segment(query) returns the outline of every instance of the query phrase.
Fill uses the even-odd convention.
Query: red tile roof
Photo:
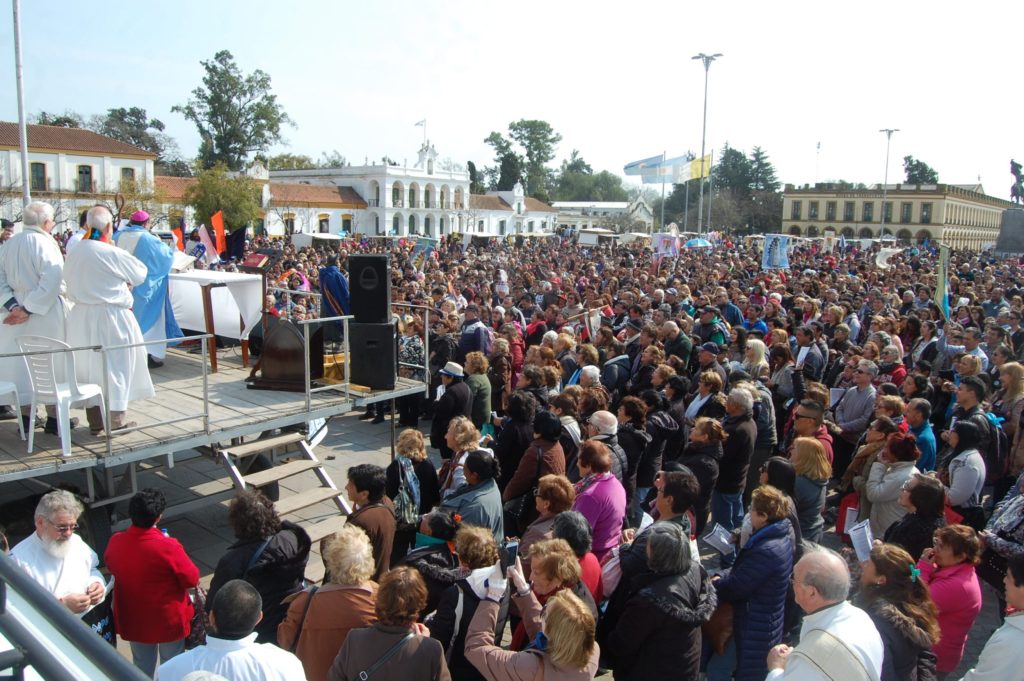
[[[534,198],[526,197],[524,201],[524,206],[527,212],[546,212],[557,213],[558,211],[550,205]]]
[[[469,205],[470,209],[498,211],[506,211],[511,212],[512,207],[500,197],[495,195],[479,195],[471,194],[469,198]]]
[[[367,204],[355,190],[347,186],[324,185],[319,184],[281,183],[270,182],[270,190],[273,203],[278,206],[285,206],[299,204],[304,204],[312,206],[335,206],[344,208],[365,209]]]
[[[155,154],[137,147],[85,129],[38,125],[27,125],[29,150],[44,150],[76,152],[114,156],[126,156],[156,158]],[[19,127],[17,123],[9,122],[0,122],[0,147],[17,149],[20,145]]]
[[[154,181],[155,189],[164,196],[167,200],[183,199],[187,188],[195,184],[197,180],[195,178],[164,176],[155,176]]]
[[[321,185],[270,182],[271,203],[278,207],[300,206],[319,207],[333,207],[359,209],[367,208],[367,204],[353,188],[347,186]],[[196,183],[196,178],[188,178],[164,176],[156,176],[155,181],[156,188],[169,200],[179,200],[183,198],[188,187]]]

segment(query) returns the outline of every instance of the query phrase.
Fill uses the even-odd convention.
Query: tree
[[[592,167],[583,159],[578,150],[573,149],[568,159],[563,160],[560,169],[560,174],[571,173],[584,174],[589,175],[593,173]]]
[[[163,134],[165,127],[163,122],[155,118],[150,119],[145,109],[134,107],[128,108],[110,108],[106,115],[94,116],[90,123],[90,128],[99,133],[156,154],[159,158],[164,156],[167,136]]]
[[[483,141],[495,149],[495,158],[496,166],[487,168],[486,173],[489,178],[490,189],[501,191],[511,191],[517,182],[522,182],[523,176],[524,158],[513,150],[511,142],[497,132],[493,132]]]
[[[484,174],[478,171],[474,162],[469,160],[467,163],[467,169],[470,180],[470,194],[483,194],[486,192],[486,188],[484,184]]]
[[[268,167],[277,170],[295,170],[315,168],[317,165],[311,157],[305,155],[286,153],[282,153],[267,158]]]
[[[750,175],[750,189],[754,192],[778,192],[780,185],[774,167],[767,154],[760,146],[754,146],[749,159]]]
[[[345,166],[347,162],[347,158],[335,149],[328,152],[322,152],[316,163],[316,167],[323,168],[340,168]]]
[[[245,175],[229,176],[225,164],[218,164],[211,168],[203,170],[197,175],[197,182],[185,191],[185,202],[195,210],[195,219],[197,223],[210,224],[210,217],[218,211],[222,211],[226,228],[231,231],[246,225],[259,218],[261,211],[260,197],[262,189],[255,180]]]
[[[748,196],[751,190],[752,178],[751,163],[742,151],[732,148],[726,143],[713,167],[712,175],[715,189],[719,190],[732,189],[744,197]]]
[[[908,155],[903,158],[904,169],[906,174],[906,183],[918,185],[923,184],[937,184],[939,180],[937,172],[925,163]]]
[[[622,178],[606,170],[596,174],[592,174],[568,172],[560,174],[554,189],[554,200],[559,201],[629,201],[629,196],[622,184]]]
[[[548,201],[547,173],[544,166],[555,157],[555,149],[562,138],[546,121],[522,119],[509,125],[509,136],[525,150],[526,165],[525,170],[527,185],[526,190],[529,195],[542,200]]]
[[[68,110],[61,114],[51,114],[42,110],[34,116],[30,117],[30,122],[40,125],[73,128],[86,128],[84,117],[76,112]]]
[[[193,90],[191,99],[184,105],[176,105],[171,110],[182,114],[196,125],[202,139],[199,156],[203,167],[210,168],[219,163],[225,164],[229,170],[237,171],[243,168],[250,154],[263,151],[282,140],[282,126],[293,124],[271,91],[271,80],[268,74],[259,69],[248,75],[243,74],[236,64],[230,51],[222,50],[215,54],[213,60],[200,62],[206,71],[202,86]]]

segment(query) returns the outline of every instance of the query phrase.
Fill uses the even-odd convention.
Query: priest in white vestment
[[[65,322],[67,307],[64,297],[63,271],[64,259],[59,246],[51,234],[54,225],[54,209],[49,203],[32,202],[23,211],[23,230],[8,239],[0,250],[0,354],[19,353],[18,338],[29,335],[43,336],[63,341],[65,337]],[[0,380],[13,381],[18,389],[19,399],[22,405],[26,429],[34,426],[27,412],[33,395],[30,380],[23,358],[0,359]],[[58,433],[54,407],[47,407],[48,417],[46,431]]]
[[[35,511],[35,532],[12,549],[10,555],[18,565],[73,613],[81,615],[105,599],[105,580],[99,571],[97,554],[75,532],[78,520],[84,509],[72,493],[65,490],[56,490],[43,496]]]
[[[69,298],[74,305],[67,322],[67,342],[72,346],[101,346],[106,348],[143,342],[143,336],[132,310],[133,298],[130,287],[142,284],[148,271],[141,261],[112,243],[113,218],[108,208],[97,206],[88,211],[86,237],[69,254],[63,271]],[[147,365],[146,348],[140,346],[108,351],[106,364],[110,430],[115,431],[134,426],[125,419],[129,402],[149,398],[155,394]],[[79,382],[104,385],[103,360],[100,352],[80,351],[75,353],[76,371]],[[96,435],[103,430],[101,400],[93,397],[87,405],[87,415],[91,431]]]

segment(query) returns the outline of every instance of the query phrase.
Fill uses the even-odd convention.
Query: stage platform
[[[33,453],[26,453],[27,443],[19,438],[15,420],[0,421],[0,483],[32,478],[79,469],[110,467],[162,457],[171,466],[175,454],[302,423],[315,419],[336,416],[372,403],[425,391],[423,382],[398,377],[394,390],[371,390],[350,386],[311,394],[308,410],[305,392],[286,392],[249,389],[244,382],[251,370],[243,367],[235,349],[219,350],[217,373],[208,373],[209,433],[204,427],[203,357],[181,349],[169,349],[164,367],[150,371],[157,394],[152,399],[130,403],[128,414],[142,429],[112,437],[109,446],[105,435],[92,436],[87,428],[84,410],[72,410],[72,415],[80,418],[80,426],[72,431],[70,456],[62,462],[60,439],[36,430]],[[196,418],[168,425],[146,425],[193,414]]]

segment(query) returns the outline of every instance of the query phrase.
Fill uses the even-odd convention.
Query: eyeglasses
[[[796,413],[794,416],[795,419],[804,419],[815,420],[816,418],[815,416],[811,415]]]
[[[869,373],[869,372],[863,369],[857,368],[856,370],[855,368],[855,373],[861,374],[865,374]]]
[[[75,532],[79,528],[78,524],[61,525],[57,525],[47,518],[44,518],[48,524],[49,524],[61,534],[67,533],[71,533]]]

